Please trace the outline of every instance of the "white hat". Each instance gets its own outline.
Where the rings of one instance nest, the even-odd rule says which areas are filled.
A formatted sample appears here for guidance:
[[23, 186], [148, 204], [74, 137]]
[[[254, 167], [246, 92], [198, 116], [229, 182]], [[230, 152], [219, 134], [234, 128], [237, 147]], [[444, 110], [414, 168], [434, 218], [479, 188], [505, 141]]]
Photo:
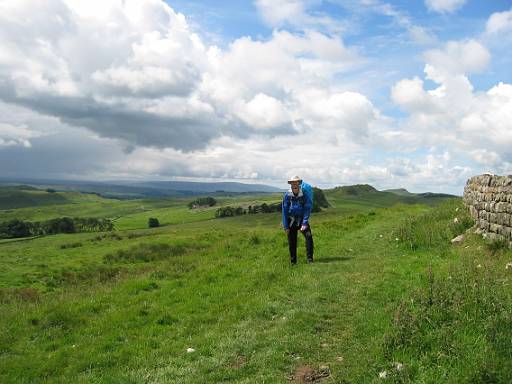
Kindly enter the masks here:
[[297, 182], [302, 183], [302, 179], [298, 176], [294, 176], [292, 177], [288, 180], [288, 184], [291, 184], [293, 182]]

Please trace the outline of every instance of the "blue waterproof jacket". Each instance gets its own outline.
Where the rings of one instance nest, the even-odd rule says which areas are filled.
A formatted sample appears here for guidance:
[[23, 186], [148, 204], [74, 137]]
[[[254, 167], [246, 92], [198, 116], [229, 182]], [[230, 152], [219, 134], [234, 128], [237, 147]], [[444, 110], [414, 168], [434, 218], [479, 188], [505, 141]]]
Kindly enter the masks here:
[[289, 223], [292, 219], [296, 222], [302, 225], [308, 225], [313, 203], [313, 193], [312, 188], [309, 184], [302, 182], [298, 195], [296, 197], [291, 190], [286, 192], [283, 198], [282, 205], [282, 224], [284, 229], [289, 229]]

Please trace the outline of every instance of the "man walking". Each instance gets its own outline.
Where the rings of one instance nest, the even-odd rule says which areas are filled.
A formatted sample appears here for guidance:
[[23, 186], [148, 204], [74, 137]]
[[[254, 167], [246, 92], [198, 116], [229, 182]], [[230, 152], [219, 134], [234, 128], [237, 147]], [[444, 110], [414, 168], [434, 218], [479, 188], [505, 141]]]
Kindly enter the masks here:
[[295, 265], [297, 261], [297, 235], [299, 230], [305, 236], [307, 259], [308, 264], [313, 262], [313, 239], [311, 229], [309, 223], [309, 219], [313, 203], [313, 195], [311, 186], [303, 181], [297, 176], [293, 176], [288, 182], [292, 188], [284, 194], [282, 205], [282, 224], [288, 238], [291, 265]]

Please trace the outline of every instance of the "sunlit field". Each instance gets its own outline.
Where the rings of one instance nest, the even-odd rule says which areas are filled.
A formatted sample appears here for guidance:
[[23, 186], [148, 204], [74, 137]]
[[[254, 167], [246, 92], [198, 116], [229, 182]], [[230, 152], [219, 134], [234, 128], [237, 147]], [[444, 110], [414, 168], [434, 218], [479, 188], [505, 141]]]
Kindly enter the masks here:
[[[62, 194], [69, 202], [1, 211], [1, 219], [39, 220], [67, 215], [113, 218], [115, 231], [52, 235], [29, 239], [10, 239], [0, 242], [0, 383], [278, 383], [299, 382], [358, 383], [505, 383], [512, 381], [512, 290], [510, 286], [512, 269], [505, 269], [512, 256], [506, 248], [488, 243], [468, 232], [464, 243], [453, 246], [449, 240], [473, 226], [459, 199], [441, 199], [432, 204], [402, 204], [399, 199], [366, 195], [346, 196], [333, 189], [325, 194], [332, 206], [312, 215], [311, 223], [315, 244], [315, 264], [307, 265], [302, 237], [299, 241], [298, 266], [290, 267], [286, 238], [280, 226], [280, 213], [262, 213], [215, 220], [215, 210], [222, 205], [241, 206], [280, 201], [281, 195], [244, 195], [220, 198], [217, 207], [188, 209], [189, 199], [108, 200], [94, 195]], [[146, 228], [150, 217], [159, 218], [160, 228]]]

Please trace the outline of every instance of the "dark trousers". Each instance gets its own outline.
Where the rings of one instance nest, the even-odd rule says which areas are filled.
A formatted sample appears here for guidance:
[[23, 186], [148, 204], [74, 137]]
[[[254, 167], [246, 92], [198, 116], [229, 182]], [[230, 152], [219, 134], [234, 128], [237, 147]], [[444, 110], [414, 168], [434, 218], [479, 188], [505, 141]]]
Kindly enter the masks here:
[[[288, 240], [290, 256], [290, 260], [293, 265], [297, 262], [297, 234], [300, 228], [300, 224], [299, 226], [292, 225], [288, 234]], [[313, 251], [314, 249], [313, 238], [310, 226], [308, 225], [307, 229], [302, 232], [305, 238], [307, 258], [309, 261], [313, 261]]]

